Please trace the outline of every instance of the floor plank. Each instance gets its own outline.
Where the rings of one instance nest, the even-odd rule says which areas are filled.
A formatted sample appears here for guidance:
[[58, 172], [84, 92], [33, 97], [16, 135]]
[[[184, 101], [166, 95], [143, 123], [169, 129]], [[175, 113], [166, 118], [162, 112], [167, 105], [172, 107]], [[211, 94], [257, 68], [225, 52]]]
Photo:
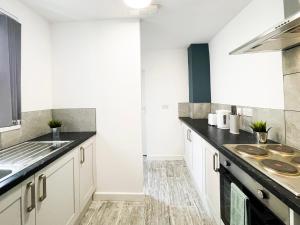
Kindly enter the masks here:
[[144, 160], [144, 191], [146, 195], [144, 202], [104, 201], [92, 202], [91, 206], [81, 221], [80, 225], [212, 225], [211, 221], [204, 209], [185, 164], [184, 161], [158, 161]]

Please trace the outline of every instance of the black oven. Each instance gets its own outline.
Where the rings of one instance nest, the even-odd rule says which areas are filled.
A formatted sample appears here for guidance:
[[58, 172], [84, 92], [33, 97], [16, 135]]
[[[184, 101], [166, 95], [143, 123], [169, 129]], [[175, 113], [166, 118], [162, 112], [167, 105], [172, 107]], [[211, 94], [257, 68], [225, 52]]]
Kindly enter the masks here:
[[225, 225], [230, 225], [230, 212], [231, 190], [231, 183], [235, 184], [247, 195], [249, 199], [247, 203], [247, 209], [248, 225], [289, 225], [289, 208], [282, 202], [247, 174], [245, 172], [222, 155], [220, 155], [220, 183], [221, 195], [220, 193], [221, 201], [221, 219]]

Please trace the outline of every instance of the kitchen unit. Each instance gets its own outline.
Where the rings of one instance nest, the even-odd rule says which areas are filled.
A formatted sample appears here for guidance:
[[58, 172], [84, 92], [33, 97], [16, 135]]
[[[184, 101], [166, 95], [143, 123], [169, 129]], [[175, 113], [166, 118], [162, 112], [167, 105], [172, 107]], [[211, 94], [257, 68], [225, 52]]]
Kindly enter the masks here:
[[[241, 131], [240, 135], [229, 134], [229, 131], [218, 129], [212, 126], [208, 126], [206, 119], [200, 119], [180, 118], [183, 123], [184, 138], [187, 139], [187, 133], [192, 133], [192, 143], [196, 140], [191, 151], [192, 155], [193, 167], [189, 164], [191, 160], [186, 162], [190, 172], [197, 186], [199, 194], [203, 200], [207, 210], [214, 218], [216, 224], [230, 225], [230, 187], [232, 183], [236, 184], [249, 198], [249, 207], [248, 218], [251, 224], [275, 224], [296, 225], [300, 223], [299, 217], [300, 207], [300, 203], [297, 197], [298, 174], [297, 165], [299, 150], [286, 146], [274, 143], [263, 145], [257, 145], [254, 136], [246, 132]], [[278, 170], [279, 175], [275, 174], [276, 170]]]
[[185, 147], [185, 158], [186, 164], [191, 174], [194, 179], [197, 189], [202, 200], [206, 202], [206, 206], [217, 224], [221, 223], [220, 222], [220, 182], [220, 176], [218, 172], [219, 168], [219, 152], [188, 126], [182, 123], [183, 129], [183, 133], [186, 144]]
[[[0, 221], [5, 224], [12, 225], [21, 224], [19, 225], [56, 224], [69, 225], [74, 224], [79, 220], [81, 215], [89, 204], [96, 187], [95, 178], [95, 150], [96, 146], [94, 134], [90, 133], [65, 134], [66, 138], [73, 139], [70, 144], [51, 152], [32, 163], [33, 157], [24, 167], [14, 174], [0, 182], [1, 201], [0, 208]], [[46, 135], [39, 138], [30, 143], [40, 143], [49, 142], [52, 138]], [[11, 151], [7, 151], [7, 155], [17, 152], [18, 146], [14, 146]], [[0, 156], [0, 161], [5, 158], [5, 149]], [[14, 159], [16, 165], [22, 160], [15, 160], [19, 157], [15, 154]], [[44, 151], [40, 147], [39, 152]], [[2, 161], [1, 166], [6, 165]], [[37, 150], [35, 150], [35, 155], [37, 154]], [[8, 167], [13, 164], [7, 164]]]

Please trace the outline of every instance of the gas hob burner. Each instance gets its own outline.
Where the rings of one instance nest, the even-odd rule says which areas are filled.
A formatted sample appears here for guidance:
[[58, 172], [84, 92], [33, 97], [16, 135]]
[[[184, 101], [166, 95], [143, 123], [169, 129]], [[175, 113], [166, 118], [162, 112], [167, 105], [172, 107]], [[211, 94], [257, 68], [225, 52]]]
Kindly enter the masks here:
[[266, 149], [274, 153], [279, 154], [286, 156], [290, 156], [295, 154], [295, 150], [296, 151], [298, 150], [294, 148], [289, 146], [283, 145], [277, 145], [273, 144], [275, 145], [268, 145], [267, 144]]
[[268, 155], [268, 151], [262, 148], [254, 146], [248, 145], [239, 145], [235, 147], [235, 150], [242, 155], [247, 156], [260, 158], [261, 157], [267, 157]]
[[291, 176], [299, 176], [300, 174], [297, 168], [294, 166], [288, 163], [282, 161], [270, 159], [263, 159], [261, 162], [262, 167], [266, 170], [273, 173], [278, 175]]

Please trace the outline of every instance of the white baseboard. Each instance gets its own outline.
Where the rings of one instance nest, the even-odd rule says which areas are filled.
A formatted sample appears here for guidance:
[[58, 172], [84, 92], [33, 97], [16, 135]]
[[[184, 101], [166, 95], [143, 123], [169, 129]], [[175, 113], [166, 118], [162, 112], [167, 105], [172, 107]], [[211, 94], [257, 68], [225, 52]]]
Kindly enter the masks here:
[[182, 155], [147, 155], [147, 159], [152, 160], [183, 160], [184, 158], [184, 156]]
[[145, 195], [143, 192], [141, 193], [120, 192], [95, 192], [93, 198], [93, 199], [98, 201], [102, 200], [113, 201], [134, 201], [138, 202], [140, 201], [144, 201]]

